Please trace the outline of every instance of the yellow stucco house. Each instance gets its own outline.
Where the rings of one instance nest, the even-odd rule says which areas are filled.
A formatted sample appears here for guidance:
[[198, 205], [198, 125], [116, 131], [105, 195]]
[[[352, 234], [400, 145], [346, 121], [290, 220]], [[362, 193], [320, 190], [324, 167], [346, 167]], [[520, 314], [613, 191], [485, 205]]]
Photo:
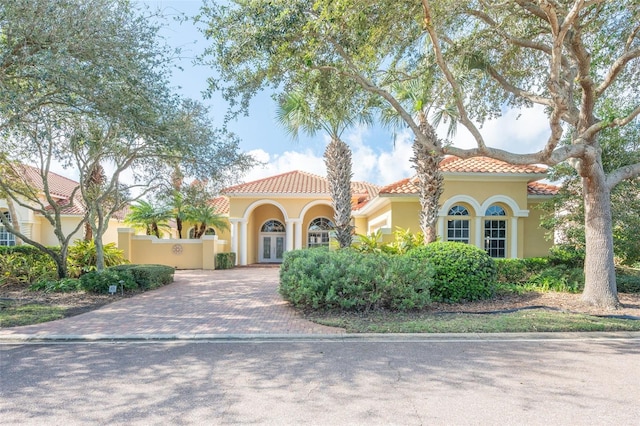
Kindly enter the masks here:
[[[546, 177], [547, 169], [536, 166], [519, 166], [483, 157], [467, 159], [449, 156], [440, 163], [444, 178], [444, 190], [438, 215], [438, 234], [440, 240], [465, 242], [485, 249], [493, 257], [509, 258], [542, 256], [547, 255], [552, 242], [545, 239], [545, 231], [539, 227], [541, 211], [536, 207], [557, 192], [557, 187], [538, 182]], [[299, 171], [294, 171], [271, 177], [230, 187], [214, 203], [219, 213], [227, 215], [230, 223], [230, 230], [220, 234], [220, 238], [230, 241], [230, 250], [237, 253], [238, 265], [281, 262], [284, 251], [330, 244], [333, 211], [326, 178]], [[408, 178], [383, 187], [363, 182], [353, 182], [352, 216], [356, 234], [370, 234], [380, 230], [384, 240], [390, 241], [394, 230], [398, 227], [418, 233], [419, 201], [415, 178]]]
[[[65, 235], [71, 234], [86, 213], [80, 196], [77, 191], [73, 204], [69, 206], [74, 189], [80, 186], [78, 182], [49, 171], [47, 179], [49, 187], [49, 191], [55, 202], [64, 207], [61, 216], [62, 230]], [[46, 246], [54, 246], [59, 245], [52, 226], [42, 215], [33, 211], [14, 202], [16, 217], [11, 217], [6, 200], [0, 198], [0, 213], [13, 222], [17, 220], [19, 224], [21, 232], [31, 239]], [[23, 176], [24, 181], [40, 192], [44, 191], [44, 185], [38, 169], [28, 166], [23, 166]], [[104, 243], [116, 243], [118, 239], [117, 229], [124, 216], [120, 214], [112, 218], [103, 239]], [[7, 231], [0, 222], [0, 245], [11, 246], [16, 244], [16, 237]], [[84, 238], [84, 229], [81, 227], [74, 235], [73, 240]], [[46, 204], [44, 194], [39, 198]]]

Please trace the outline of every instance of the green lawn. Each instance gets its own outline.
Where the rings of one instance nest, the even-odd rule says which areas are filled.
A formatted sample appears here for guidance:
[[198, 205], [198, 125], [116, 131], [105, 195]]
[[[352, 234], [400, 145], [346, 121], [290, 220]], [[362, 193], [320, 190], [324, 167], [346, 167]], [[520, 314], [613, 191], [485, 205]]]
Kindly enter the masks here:
[[36, 304], [19, 305], [13, 302], [0, 301], [0, 327], [8, 327], [34, 324], [56, 320], [64, 317], [65, 309], [55, 306], [40, 305]]
[[538, 309], [536, 310], [525, 310], [504, 314], [438, 314], [414, 313], [373, 312], [366, 314], [332, 313], [312, 313], [307, 315], [307, 319], [325, 325], [343, 328], [350, 333], [458, 333], [551, 332], [604, 331], [640, 331], [640, 320], [635, 320], [599, 317], [582, 314], [575, 314]]

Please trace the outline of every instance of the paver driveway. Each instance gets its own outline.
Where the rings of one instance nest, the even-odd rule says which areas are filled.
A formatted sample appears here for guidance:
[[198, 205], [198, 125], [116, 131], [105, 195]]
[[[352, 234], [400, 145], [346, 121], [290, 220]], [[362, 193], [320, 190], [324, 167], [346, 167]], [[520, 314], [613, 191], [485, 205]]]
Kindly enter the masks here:
[[248, 267], [228, 270], [204, 271], [199, 270], [177, 271], [174, 283], [150, 292], [112, 303], [94, 311], [48, 323], [14, 328], [0, 329], [0, 338], [24, 335], [37, 337], [66, 336], [86, 337], [91, 336], [131, 336], [148, 337], [164, 335], [195, 337], [203, 335], [268, 334], [333, 334], [345, 332], [341, 329], [317, 325], [302, 318], [277, 294], [278, 278], [278, 268], [267, 268]]

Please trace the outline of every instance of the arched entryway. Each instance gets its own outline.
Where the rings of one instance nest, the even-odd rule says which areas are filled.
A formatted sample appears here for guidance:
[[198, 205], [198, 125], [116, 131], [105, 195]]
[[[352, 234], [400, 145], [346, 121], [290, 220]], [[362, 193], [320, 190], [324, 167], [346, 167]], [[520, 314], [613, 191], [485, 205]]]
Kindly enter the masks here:
[[261, 263], [281, 263], [285, 249], [286, 229], [284, 224], [278, 220], [274, 219], [268, 220], [261, 226], [259, 236], [259, 254], [258, 261]]

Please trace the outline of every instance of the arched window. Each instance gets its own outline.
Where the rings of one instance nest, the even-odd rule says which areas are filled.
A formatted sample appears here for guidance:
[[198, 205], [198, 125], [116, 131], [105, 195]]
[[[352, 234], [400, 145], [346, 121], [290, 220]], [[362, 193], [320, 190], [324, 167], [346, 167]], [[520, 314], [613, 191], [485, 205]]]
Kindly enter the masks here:
[[313, 220], [310, 224], [308, 230], [308, 248], [327, 246], [329, 245], [330, 237], [330, 231], [334, 230], [334, 225], [329, 219], [322, 217]]
[[453, 205], [448, 213], [448, 216], [455, 216], [461, 218], [449, 219], [447, 222], [447, 241], [454, 241], [458, 242], [469, 243], [470, 225], [469, 219], [461, 217], [469, 217], [469, 212], [463, 205]]
[[[196, 228], [195, 227], [191, 227], [189, 231], [189, 237], [190, 239], [194, 239], [195, 237]], [[216, 235], [215, 229], [211, 227], [208, 227], [204, 235]]]
[[496, 217], [489, 219], [485, 219], [484, 224], [484, 233], [485, 249], [490, 256], [496, 258], [506, 258], [506, 232], [507, 232], [505, 219], [499, 219], [497, 218], [506, 216], [505, 210], [501, 207], [497, 205], [492, 205], [485, 211], [485, 216]]
[[276, 220], [269, 220], [263, 224], [262, 229], [261, 227], [261, 232], [285, 232], [285, 226], [280, 222]]
[[[0, 221], [0, 246], [15, 246], [16, 244], [15, 236], [6, 229], [4, 225]], [[0, 212], [0, 214], [3, 214], [5, 219], [10, 223], [12, 221], [10, 213], [7, 211], [3, 212]]]

